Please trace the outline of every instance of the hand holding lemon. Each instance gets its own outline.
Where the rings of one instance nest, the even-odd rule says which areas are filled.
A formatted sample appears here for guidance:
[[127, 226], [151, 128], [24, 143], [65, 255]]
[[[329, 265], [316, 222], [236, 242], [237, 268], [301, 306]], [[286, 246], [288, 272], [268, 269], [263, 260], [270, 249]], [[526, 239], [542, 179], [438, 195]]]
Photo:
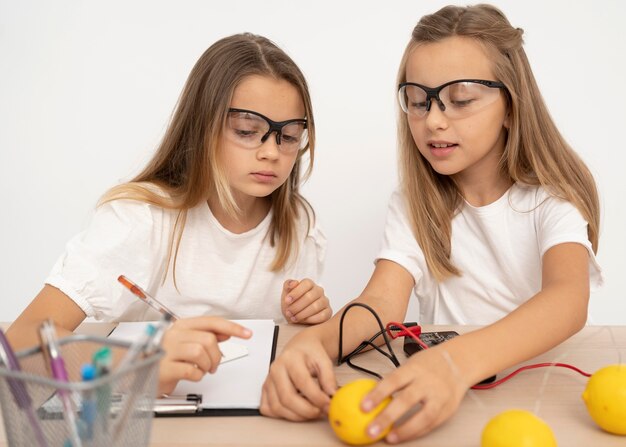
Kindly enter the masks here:
[[377, 382], [372, 379], [359, 379], [342, 386], [333, 396], [330, 403], [328, 415], [329, 422], [335, 433], [342, 441], [352, 445], [363, 445], [375, 442], [383, 438], [391, 430], [391, 426], [381, 432], [377, 438], [370, 438], [366, 432], [367, 427], [373, 420], [391, 401], [390, 397], [386, 399], [370, 412], [366, 413], [361, 410], [360, 405], [363, 398], [376, 386]]

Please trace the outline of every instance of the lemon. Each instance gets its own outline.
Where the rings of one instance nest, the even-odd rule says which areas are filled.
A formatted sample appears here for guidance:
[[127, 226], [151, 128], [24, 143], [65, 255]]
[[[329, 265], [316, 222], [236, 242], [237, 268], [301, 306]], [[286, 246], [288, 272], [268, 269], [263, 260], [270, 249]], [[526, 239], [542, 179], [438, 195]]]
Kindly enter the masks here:
[[593, 420], [603, 429], [613, 434], [626, 435], [626, 364], [617, 364], [604, 367], [594, 373], [589, 379], [585, 390], [582, 395], [588, 411]]
[[387, 398], [371, 411], [367, 413], [363, 412], [360, 408], [360, 404], [362, 400], [376, 385], [377, 381], [370, 379], [358, 379], [343, 386], [335, 393], [331, 400], [328, 414], [329, 422], [335, 433], [341, 440], [349, 444], [356, 445], [362, 445], [372, 443], [382, 439], [391, 430], [391, 426], [381, 432], [377, 438], [370, 438], [366, 432], [366, 429], [369, 424], [391, 401], [390, 397]]
[[481, 440], [481, 447], [556, 447], [557, 443], [551, 428], [542, 420], [531, 412], [525, 410], [511, 409], [503, 412], [492, 418], [483, 429]]

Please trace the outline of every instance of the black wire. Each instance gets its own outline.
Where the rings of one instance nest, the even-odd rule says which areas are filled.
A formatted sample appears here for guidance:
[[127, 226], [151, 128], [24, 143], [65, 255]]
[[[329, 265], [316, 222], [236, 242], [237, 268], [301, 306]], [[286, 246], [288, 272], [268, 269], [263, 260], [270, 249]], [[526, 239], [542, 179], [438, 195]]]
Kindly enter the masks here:
[[[377, 348], [377, 346], [373, 344], [373, 341], [381, 335], [385, 331], [379, 331], [371, 337], [368, 341], [364, 341], [353, 351], [349, 355], [353, 356], [359, 353], [368, 346], [372, 346], [378, 350], [389, 358], [389, 354], [384, 352]], [[394, 331], [398, 331], [403, 330], [399, 327], [394, 325], [390, 325], [389, 330]], [[407, 328], [412, 326], [416, 326], [418, 324], [415, 322], [409, 322], [404, 324]]]
[[357, 365], [352, 363], [351, 361], [351, 357], [349, 357], [346, 361], [346, 362], [351, 368], [374, 376], [378, 378], [378, 379], [382, 379], [381, 375], [375, 372]]
[[[337, 364], [340, 365], [345, 362], [352, 368], [374, 376], [378, 378], [383, 378], [378, 374], [365, 368], [359, 366], [352, 363], [351, 359], [369, 346], [373, 348], [380, 353], [386, 356], [396, 367], [401, 366], [392, 348], [385, 329], [380, 318], [374, 310], [368, 305], [361, 303], [350, 303], [344, 310], [340, 319], [339, 340]], [[368, 340], [364, 341], [351, 352], [343, 358], [343, 325], [344, 319], [348, 311], [355, 306], [362, 307], [369, 311], [376, 319], [380, 329], [381, 330]], [[389, 352], [386, 352], [372, 342], [382, 335]]]

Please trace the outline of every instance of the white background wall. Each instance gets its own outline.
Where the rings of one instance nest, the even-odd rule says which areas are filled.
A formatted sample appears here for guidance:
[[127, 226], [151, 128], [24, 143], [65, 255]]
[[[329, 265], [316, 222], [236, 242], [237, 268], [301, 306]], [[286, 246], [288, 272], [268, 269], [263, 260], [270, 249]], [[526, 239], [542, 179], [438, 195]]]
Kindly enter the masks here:
[[[39, 290], [51, 266], [69, 238], [83, 228], [100, 194], [112, 185], [130, 178], [147, 160], [160, 139], [188, 73], [200, 54], [217, 39], [243, 30], [266, 35], [287, 51], [302, 68], [311, 86], [319, 143], [314, 174], [304, 189], [326, 228], [329, 246], [324, 285], [336, 308], [359, 293], [369, 277], [382, 232], [388, 197], [396, 182], [395, 117], [395, 76], [400, 57], [418, 18], [449, 2], [420, 0], [304, 2], [288, 1], [156, 1], [0, 0], [0, 321], [13, 320]], [[603, 206], [601, 246], [598, 257], [606, 276], [606, 286], [592, 295], [591, 312], [596, 323], [626, 325], [626, 274], [623, 270], [626, 222], [623, 200], [625, 188], [626, 68], [626, 4], [620, 1], [499, 1], [494, 2], [506, 13], [513, 24], [525, 29], [526, 49], [551, 112], [569, 142], [577, 149], [597, 177]]]

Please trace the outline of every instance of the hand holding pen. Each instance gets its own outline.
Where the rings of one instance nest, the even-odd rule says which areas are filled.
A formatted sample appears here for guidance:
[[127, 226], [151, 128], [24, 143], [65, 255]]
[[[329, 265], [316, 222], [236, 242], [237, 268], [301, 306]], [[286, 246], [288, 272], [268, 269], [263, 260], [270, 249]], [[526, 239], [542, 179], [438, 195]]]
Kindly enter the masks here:
[[219, 349], [218, 343], [227, 340], [232, 336], [247, 339], [252, 336], [252, 331], [236, 323], [220, 317], [201, 316], [179, 320], [165, 333], [162, 344], [165, 355], [161, 362], [159, 373], [159, 393], [171, 394], [179, 380], [200, 381], [206, 373], [215, 373], [221, 361], [222, 355]]
[[173, 312], [124, 275], [121, 275], [117, 280], [143, 301], [166, 317], [171, 317], [171, 321], [177, 320], [165, 331], [159, 331], [163, 339], [161, 344], [166, 354], [161, 361], [159, 372], [159, 392], [168, 394], [172, 392], [178, 382], [182, 379], [199, 382], [206, 373], [214, 373], [219, 365], [222, 355], [218, 346], [218, 342], [224, 341], [233, 336], [241, 338], [251, 338], [251, 331], [238, 324], [220, 317], [205, 316], [181, 319]]

